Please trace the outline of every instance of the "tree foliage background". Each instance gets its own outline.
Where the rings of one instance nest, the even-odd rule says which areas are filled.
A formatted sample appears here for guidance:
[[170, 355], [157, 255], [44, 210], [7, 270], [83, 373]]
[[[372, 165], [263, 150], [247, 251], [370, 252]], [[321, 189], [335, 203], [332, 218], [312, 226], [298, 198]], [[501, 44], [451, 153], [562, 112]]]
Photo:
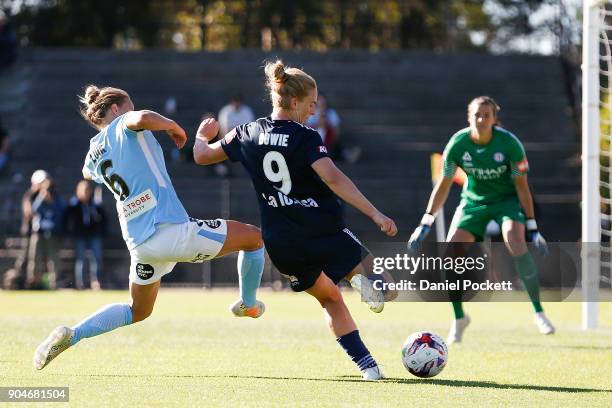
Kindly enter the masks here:
[[[85, 0], [0, 0], [0, 6], [14, 19], [22, 46], [76, 46], [136, 49], [155, 47], [189, 50], [222, 50], [242, 48], [275, 49], [306, 49], [322, 51], [330, 49], [416, 49], [443, 51], [470, 50], [513, 51], [512, 42], [522, 38], [537, 38], [538, 33], [557, 38], [554, 53], [564, 44], [579, 41], [580, 23], [576, 8], [566, 7], [574, 0], [148, 0], [111, 1]], [[533, 19], [539, 13], [544, 16], [540, 19]]]

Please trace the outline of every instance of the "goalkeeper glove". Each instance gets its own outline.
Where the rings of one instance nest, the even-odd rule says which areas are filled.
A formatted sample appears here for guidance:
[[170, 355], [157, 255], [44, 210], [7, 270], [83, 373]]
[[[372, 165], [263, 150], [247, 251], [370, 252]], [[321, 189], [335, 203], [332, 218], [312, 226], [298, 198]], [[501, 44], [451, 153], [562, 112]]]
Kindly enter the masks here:
[[430, 230], [435, 218], [431, 213], [425, 213], [419, 225], [415, 230], [411, 236], [409, 240], [407, 245], [409, 250], [413, 252], [419, 252], [421, 249], [422, 243], [426, 238]]
[[537, 225], [536, 220], [532, 218], [526, 220], [526, 227], [527, 241], [533, 243], [533, 246], [538, 253], [545, 256], [548, 255], [548, 247], [546, 241], [543, 236], [539, 233]]

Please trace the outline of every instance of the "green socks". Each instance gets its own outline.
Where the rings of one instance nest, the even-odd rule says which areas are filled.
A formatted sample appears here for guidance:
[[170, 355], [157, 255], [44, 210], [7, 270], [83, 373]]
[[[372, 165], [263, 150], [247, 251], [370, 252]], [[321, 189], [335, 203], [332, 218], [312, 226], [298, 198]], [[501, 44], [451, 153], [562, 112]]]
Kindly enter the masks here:
[[452, 304], [455, 317], [455, 319], [460, 319], [464, 317], [464, 313], [461, 301], [453, 301]]
[[532, 303], [535, 312], [538, 313], [543, 311], [540, 301], [539, 294], [539, 279], [537, 267], [533, 258], [529, 252], [517, 257], [513, 257], [514, 264], [524, 288], [527, 292]]

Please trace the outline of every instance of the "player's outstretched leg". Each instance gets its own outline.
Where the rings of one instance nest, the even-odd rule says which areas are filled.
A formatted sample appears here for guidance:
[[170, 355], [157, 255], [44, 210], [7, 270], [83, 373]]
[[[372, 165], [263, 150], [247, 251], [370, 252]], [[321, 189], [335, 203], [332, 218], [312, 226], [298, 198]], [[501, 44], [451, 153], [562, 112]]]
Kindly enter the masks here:
[[362, 377], [366, 380], [380, 380], [384, 377], [380, 368], [361, 339], [357, 328], [343, 299], [339, 288], [323, 273], [321, 273], [312, 287], [307, 290], [308, 293], [316, 298], [324, 309], [324, 313], [326, 321], [337, 341], [357, 366], [362, 373]]
[[265, 262], [264, 248], [260, 229], [254, 226], [234, 221], [227, 221], [227, 237], [223, 247], [218, 256], [222, 256], [234, 252], [239, 252], [237, 264], [240, 290], [240, 298], [230, 305], [229, 309], [236, 317], [246, 317], [259, 318], [265, 311], [265, 307], [264, 303], [256, 299], [256, 292], [260, 285], [262, 275]]
[[74, 330], [71, 329], [65, 326], [59, 326], [52, 331], [49, 335], [37, 348], [34, 354], [33, 363], [35, 369], [40, 370], [43, 368], [58, 355], [71, 346], [71, 342], [74, 336]]
[[94, 337], [113, 330], [145, 319], [152, 313], [160, 282], [158, 281], [148, 285], [130, 284], [130, 290], [133, 304], [122, 303], [110, 304], [95, 312], [73, 327], [60, 326], [53, 330], [50, 334], [37, 348], [34, 354], [33, 364], [36, 369], [40, 370], [47, 366], [58, 355], [84, 338]]

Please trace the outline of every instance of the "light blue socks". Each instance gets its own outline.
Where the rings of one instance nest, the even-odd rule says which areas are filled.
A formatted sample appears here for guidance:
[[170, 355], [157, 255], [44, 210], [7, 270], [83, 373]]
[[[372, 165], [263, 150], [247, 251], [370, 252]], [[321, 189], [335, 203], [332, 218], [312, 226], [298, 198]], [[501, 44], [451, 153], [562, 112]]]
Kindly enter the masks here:
[[[118, 303], [105, 306], [73, 327], [75, 332], [71, 342], [71, 346], [77, 343], [82, 339], [97, 336], [123, 326], [129, 325], [133, 322], [132, 313], [130, 305], [126, 303]], [[264, 248], [253, 251], [240, 251], [238, 258], [238, 268], [241, 297], [246, 307], [251, 307], [255, 305], [256, 297], [256, 292], [260, 284], [265, 261], [264, 252]]]
[[240, 294], [243, 302], [246, 307], [251, 307], [255, 305], [256, 299], [256, 292], [260, 284], [265, 261], [264, 252], [264, 247], [254, 251], [239, 251], [237, 266], [239, 274], [239, 278]]
[[131, 324], [133, 322], [132, 315], [132, 311], [130, 305], [125, 303], [118, 303], [108, 305], [86, 318], [72, 328], [75, 332], [71, 342], [72, 346], [82, 339], [97, 336], [115, 329], [119, 327]]

